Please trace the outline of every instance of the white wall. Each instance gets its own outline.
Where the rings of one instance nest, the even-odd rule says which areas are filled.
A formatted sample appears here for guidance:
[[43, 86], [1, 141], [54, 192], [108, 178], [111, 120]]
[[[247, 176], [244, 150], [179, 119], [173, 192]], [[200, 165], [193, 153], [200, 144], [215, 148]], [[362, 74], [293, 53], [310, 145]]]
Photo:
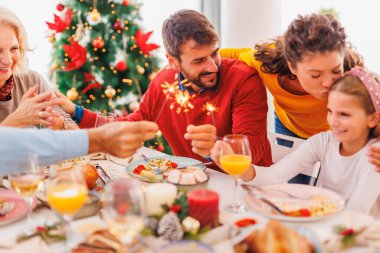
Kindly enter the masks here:
[[201, 0], [144, 0], [142, 5], [140, 13], [143, 19], [142, 25], [147, 31], [154, 30], [150, 40], [151, 41], [162, 46], [154, 53], [162, 59], [161, 65], [166, 65], [166, 61], [165, 52], [163, 45], [161, 33], [162, 24], [164, 20], [177, 10], [184, 9], [192, 9], [200, 11], [201, 7]]
[[[261, 41], [265, 41], [279, 35], [281, 32], [281, 17], [282, 5], [280, 1], [276, 0], [233, 0], [221, 0], [221, 47], [253, 47], [254, 44]], [[274, 132], [274, 111], [273, 98], [270, 92], [267, 92], [268, 98], [268, 106], [267, 127], [269, 131]]]
[[251, 47], [256, 43], [278, 35], [281, 31], [281, 3], [277, 0], [233, 0], [235, 1], [227, 0], [221, 0], [221, 47]]
[[29, 64], [30, 68], [35, 70], [44, 76], [47, 81], [48, 79], [49, 69], [49, 65], [51, 57], [51, 45], [46, 36], [48, 29], [44, 21], [53, 21], [53, 12], [55, 11], [55, 7], [59, 1], [57, 0], [35, 0], [31, 1], [17, 0], [0, 0], [0, 6], [7, 8], [14, 12], [21, 20], [25, 26], [30, 47], [34, 49], [33, 51], [28, 53]]

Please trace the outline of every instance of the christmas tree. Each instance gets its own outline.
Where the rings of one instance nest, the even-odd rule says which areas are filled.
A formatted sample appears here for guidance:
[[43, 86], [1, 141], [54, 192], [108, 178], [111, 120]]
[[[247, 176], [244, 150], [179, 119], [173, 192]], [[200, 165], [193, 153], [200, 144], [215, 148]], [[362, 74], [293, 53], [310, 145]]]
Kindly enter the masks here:
[[[51, 32], [49, 39], [54, 48], [51, 69], [51, 74], [53, 81], [65, 95], [77, 104], [94, 111], [106, 112], [115, 111], [125, 115], [137, 109], [141, 98], [158, 69], [158, 59], [150, 54], [160, 46], [148, 42], [151, 32], [144, 32], [139, 23], [141, 19], [139, 12], [140, 4], [126, 0], [64, 0], [56, 6], [58, 14], [54, 14], [54, 21], [46, 22]], [[162, 137], [158, 136], [158, 140], [152, 145], [162, 152], [164, 148]]]

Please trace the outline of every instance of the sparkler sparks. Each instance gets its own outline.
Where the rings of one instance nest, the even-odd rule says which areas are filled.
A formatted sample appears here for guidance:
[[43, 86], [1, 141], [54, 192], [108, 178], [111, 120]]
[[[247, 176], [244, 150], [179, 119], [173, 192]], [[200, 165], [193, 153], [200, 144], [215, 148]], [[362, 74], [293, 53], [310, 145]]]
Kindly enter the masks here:
[[209, 102], [206, 102], [203, 106], [203, 110], [207, 111], [207, 115], [211, 115], [213, 125], [215, 126], [215, 123], [214, 112], [216, 112], [220, 109], [216, 107], [216, 106]]

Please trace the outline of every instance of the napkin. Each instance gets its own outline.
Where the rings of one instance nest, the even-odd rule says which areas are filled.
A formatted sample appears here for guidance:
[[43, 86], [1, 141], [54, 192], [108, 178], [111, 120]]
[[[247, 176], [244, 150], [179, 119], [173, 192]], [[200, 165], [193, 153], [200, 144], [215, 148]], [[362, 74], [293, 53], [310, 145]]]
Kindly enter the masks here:
[[52, 251], [47, 245], [45, 241], [43, 241], [40, 237], [36, 236], [29, 239], [18, 243], [10, 241], [1, 241], [0, 244], [0, 253], [10, 253], [19, 252], [38, 253], [51, 253]]
[[[371, 216], [363, 214], [352, 212], [347, 212], [343, 218], [341, 223], [335, 225], [353, 229], [355, 231], [362, 231], [356, 237], [355, 242], [355, 246], [365, 247], [370, 250], [370, 252], [380, 252], [380, 220], [376, 220]], [[328, 240], [324, 242], [327, 252], [342, 252], [341, 243], [343, 236], [335, 233]]]

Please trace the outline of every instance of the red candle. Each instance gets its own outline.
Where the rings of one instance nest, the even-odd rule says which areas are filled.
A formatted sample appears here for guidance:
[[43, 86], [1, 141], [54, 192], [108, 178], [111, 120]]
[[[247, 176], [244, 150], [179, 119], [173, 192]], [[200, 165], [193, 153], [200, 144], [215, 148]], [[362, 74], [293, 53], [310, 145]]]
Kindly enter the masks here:
[[206, 226], [213, 227], [217, 226], [219, 222], [218, 218], [219, 214], [219, 197], [218, 193], [211, 190], [203, 189], [195, 190], [187, 194], [188, 200], [188, 215], [196, 219], [200, 222], [201, 226]]

